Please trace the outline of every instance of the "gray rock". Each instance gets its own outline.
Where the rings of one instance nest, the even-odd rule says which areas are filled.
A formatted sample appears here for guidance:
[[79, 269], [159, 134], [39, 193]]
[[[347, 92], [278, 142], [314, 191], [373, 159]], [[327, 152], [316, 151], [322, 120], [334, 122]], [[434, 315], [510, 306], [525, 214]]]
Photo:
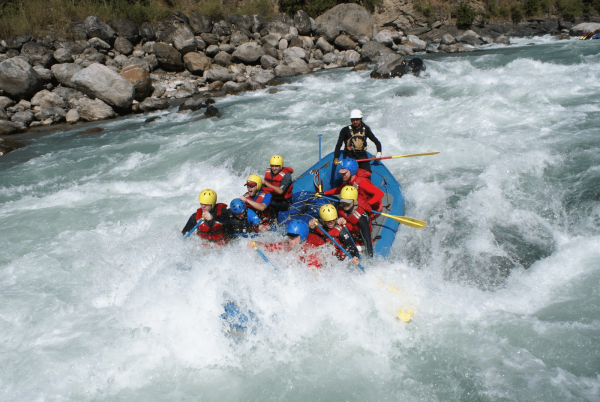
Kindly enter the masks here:
[[[164, 69], [168, 71], [181, 71], [184, 69], [184, 65], [182, 59], [181, 53], [171, 46], [164, 43], [151, 42], [146, 44], [144, 48], [147, 53], [153, 53], [156, 57], [158, 61], [160, 66]], [[147, 48], [150, 50], [146, 50], [146, 46], [151, 45]]]
[[145, 60], [133, 57], [126, 60], [121, 63], [121, 70], [134, 66], [138, 66], [143, 68], [144, 69], [150, 73], [151, 69], [148, 62]]
[[277, 47], [282, 37], [282, 35], [278, 33], [269, 33], [269, 34], [261, 38], [261, 42], [263, 45], [268, 43], [270, 45], [274, 47]]
[[0, 89], [6, 94], [17, 97], [24, 97], [37, 91], [42, 86], [43, 82], [42, 80], [25, 58], [19, 57], [15, 57], [0, 63]]
[[279, 50], [286, 50], [288, 46], [288, 42], [287, 39], [283, 38], [279, 41], [277, 48], [278, 47]]
[[163, 110], [168, 109], [169, 105], [168, 101], [164, 99], [151, 98], [147, 98], [139, 104], [139, 108], [141, 112], [145, 113], [154, 111], [159, 110]]
[[267, 43], [263, 45], [263, 49], [266, 55], [268, 55], [277, 59], [279, 59], [279, 55], [278, 50], [274, 47]]
[[385, 54], [394, 54], [393, 51], [386, 46], [378, 42], [374, 41], [370, 41], [363, 45], [360, 52], [361, 56], [361, 60], [365, 62], [370, 62], [375, 60], [379, 57]]
[[270, 69], [275, 68], [278, 64], [278, 60], [275, 58], [271, 56], [267, 55], [263, 55], [261, 58], [261, 66], [266, 69]]
[[111, 46], [106, 42], [99, 38], [95, 37], [88, 40], [88, 47], [93, 48], [97, 50], [110, 50]]
[[223, 43], [219, 45], [220, 52], [221, 51], [223, 51], [227, 53], [232, 54], [236, 47], [230, 44]]
[[203, 76], [206, 82], [210, 83], [215, 81], [219, 81], [226, 82], [232, 80], [232, 75], [228, 69], [217, 65], [212, 65], [210, 69], [205, 71]]
[[122, 109], [130, 109], [134, 96], [134, 88], [131, 83], [121, 76], [105, 66], [98, 64], [92, 64], [92, 65], [80, 71], [73, 75], [72, 80], [76, 89], [86, 94], [91, 98], [97, 98], [112, 106]]
[[213, 100], [202, 96], [195, 96], [185, 101], [179, 108], [178, 111], [183, 111], [188, 110], [195, 111], [204, 108], [208, 107], [209, 103], [210, 104], [215, 102]]
[[284, 57], [284, 61], [288, 58], [296, 58], [304, 60], [304, 61], [308, 61], [309, 56], [307, 52], [302, 48], [298, 47], [292, 47], [287, 49], [283, 51]]
[[186, 25], [180, 25], [176, 30], [173, 36], [173, 45], [181, 54], [185, 55], [185, 54], [196, 50], [196, 46], [195, 37], [193, 31]]
[[76, 123], [80, 121], [81, 118], [77, 110], [75, 109], [71, 109], [66, 113], [65, 118], [66, 122], [70, 124]]
[[228, 67], [231, 63], [232, 57], [229, 53], [222, 51], [221, 51], [213, 58], [213, 62], [224, 67]]
[[137, 24], [131, 21], [126, 19], [119, 18], [109, 21], [108, 25], [113, 28], [118, 36], [128, 40], [129, 42], [133, 43], [137, 43], [140, 37], [139, 33], [139, 29]]
[[494, 43], [501, 44], [510, 45], [510, 41], [509, 38], [504, 35], [500, 35], [502, 36], [499, 36], [494, 39]]
[[120, 53], [124, 55], [130, 55], [134, 52], [134, 47], [132, 43], [127, 39], [123, 37], [117, 37], [114, 43], [114, 49]]
[[15, 37], [12, 37], [7, 40], [6, 41], [6, 47], [10, 49], [13, 49], [19, 51], [23, 45], [23, 44], [28, 42], [34, 40], [33, 36], [30, 34], [24, 33], [26, 34], [21, 34]]
[[249, 16], [236, 14], [228, 17], [228, 22], [239, 29], [239, 28], [243, 28], [244, 30], [249, 31], [252, 29], [252, 18]]
[[298, 31], [299, 35], [309, 35], [312, 29], [311, 22], [309, 15], [305, 11], [299, 10], [294, 16], [294, 25]]
[[372, 36], [373, 22], [371, 15], [365, 8], [357, 4], [348, 3], [346, 4], [340, 4], [327, 11], [315, 19], [316, 24], [326, 24], [337, 28], [341, 31], [347, 32], [354, 41], [365, 36], [369, 38]]
[[59, 42], [57, 50], [53, 54], [54, 59], [60, 63], [69, 63], [73, 62], [75, 56], [79, 55], [83, 52], [84, 48], [81, 44], [74, 42]]
[[66, 108], [67, 105], [64, 99], [57, 93], [46, 90], [42, 90], [32, 97], [31, 104], [33, 107], [38, 106], [42, 108]]
[[175, 22], [184, 23], [189, 25], [190, 22], [188, 17], [186, 15], [179, 11], [174, 11], [167, 16], [167, 21], [171, 21]]
[[32, 65], [36, 66], [48, 67], [52, 61], [53, 57], [52, 52], [45, 47], [38, 43], [31, 41], [22, 45], [21, 51], [21, 55], [28, 58]]
[[212, 31], [213, 23], [211, 16], [195, 13], [191, 13], [189, 20], [190, 25], [196, 35], [199, 35], [203, 33], [209, 33]]
[[224, 84], [222, 88], [223, 92], [227, 94], [236, 94], [242, 91], [243, 90], [243, 86], [242, 85], [238, 83], [233, 81], [229, 81]]
[[5, 121], [9, 120], [8, 116], [5, 110], [1, 108], [0, 109], [0, 120], [4, 120]]
[[67, 103], [68, 103], [72, 100], [80, 99], [81, 98], [85, 97], [85, 94], [72, 88], [60, 86], [56, 88], [51, 92], [59, 96]]
[[149, 74], [148, 70], [140, 66], [128, 66], [120, 71], [120, 76], [126, 79], [134, 88], [134, 98], [139, 101], [145, 99], [149, 94], [152, 87], [152, 81]]
[[276, 20], [268, 23], [267, 22], [266, 29], [267, 29], [269, 33], [277, 33], [283, 36], [284, 35], [288, 34], [290, 30], [291, 24], [287, 23], [283, 21]]
[[232, 33], [230, 40], [230, 44], [235, 47], [248, 42], [250, 41], [249, 37], [243, 33], [239, 31], [236, 31]]
[[267, 23], [266, 19], [261, 15], [256, 15], [256, 14], [251, 16], [252, 24], [251, 28], [251, 32], [255, 33], [261, 31], [266, 27]]
[[340, 61], [342, 66], [345, 67], [352, 67], [357, 65], [361, 61], [361, 57], [359, 53], [354, 50], [348, 50], [346, 51], [340, 52]]
[[33, 68], [41, 79], [45, 82], [47, 82], [51, 81], [54, 77], [51, 70], [43, 67], [41, 66], [33, 66]]
[[0, 109], [6, 109], [9, 107], [13, 106], [15, 103], [13, 100], [5, 96], [0, 96]]
[[221, 50], [218, 45], [211, 45], [206, 49], [205, 53], [207, 56], [212, 58], [216, 56]]
[[20, 124], [26, 127], [35, 119], [34, 113], [29, 110], [25, 110], [27, 111], [18, 112], [13, 115], [11, 119], [12, 122]]
[[186, 54], [183, 58], [184, 63], [187, 70], [191, 72], [192, 74], [201, 76], [206, 69], [210, 68], [211, 63], [211, 59], [204, 54], [195, 52], [191, 52]]
[[319, 37], [318, 41], [317, 39], [316, 47], [322, 51], [322, 53], [326, 54], [331, 52], [335, 49], [334, 48], [329, 42], [322, 37]]
[[586, 23], [582, 23], [572, 26], [569, 30], [569, 34], [572, 36], [583, 36], [581, 35], [585, 32], [596, 31], [600, 28], [600, 23], [596, 22], [584, 22]]
[[303, 60], [297, 58], [287, 64], [287, 68], [288, 67], [293, 71], [294, 75], [305, 74], [309, 73], [311, 71], [307, 63]]
[[315, 32], [317, 36], [324, 38], [328, 43], [333, 43], [338, 36], [339, 36], [340, 30], [338, 27], [329, 23], [322, 23], [317, 25]]
[[115, 115], [114, 110], [108, 105], [99, 99], [92, 100], [87, 98], [82, 98], [75, 100], [71, 101], [70, 104], [73, 109], [76, 109], [81, 118], [86, 121], [94, 121], [101, 120], [114, 117]]
[[140, 28], [139, 32], [140, 36], [144, 42], [152, 41], [156, 38], [154, 29], [150, 23], [149, 22], [145, 22]]
[[448, 34], [444, 34], [441, 39], [441, 44], [446, 45], [450, 45], [455, 43], [456, 41], [456, 40], [452, 35]]
[[65, 121], [66, 117], [66, 111], [61, 108], [53, 107], [50, 107], [42, 109], [41, 114], [39, 120], [44, 121], [51, 118], [52, 123], [56, 123]]
[[401, 77], [404, 73], [403, 60], [404, 62], [403, 56], [394, 54], [384, 54], [386, 55], [379, 56], [376, 60], [376, 64], [373, 70], [370, 74], [371, 78], [379, 78], [377, 79], [391, 78], [399, 76]]
[[339, 57], [338, 54], [334, 53], [329, 53], [324, 55], [322, 60], [324, 64], [334, 64], [338, 62], [339, 61]]
[[275, 76], [280, 77], [290, 77], [295, 75], [295, 71], [293, 69], [286, 65], [281, 64], [281, 65], [276, 66], [274, 70]]
[[232, 56], [232, 62], [240, 62], [246, 64], [257, 64], [262, 56], [265, 54], [264, 50], [261, 46], [256, 43], [252, 42], [248, 42], [241, 45], [235, 50]]
[[393, 38], [393, 34], [391, 31], [387, 30], [383, 30], [379, 32], [373, 37], [373, 40], [391, 48], [394, 44]]
[[356, 46], [356, 42], [353, 41], [349, 36], [345, 35], [340, 35], [335, 39], [334, 43], [335, 45], [338, 49], [345, 50], [354, 49]]
[[414, 54], [413, 50], [413, 46], [410, 44], [404, 44], [406, 45], [402, 45], [395, 47], [395, 48], [398, 54], [405, 55], [412, 55]]
[[260, 85], [265, 85], [275, 78], [275, 73], [271, 70], [264, 70], [256, 69], [258, 70], [253, 70], [250, 74], [250, 79], [254, 82], [258, 83]]
[[412, 50], [415, 51], [423, 51], [426, 49], [427, 43], [416, 36], [412, 35], [408, 35], [407, 38], [407, 42], [402, 44], [411, 46]]
[[204, 33], [200, 35], [203, 41], [208, 45], [217, 45], [218, 47], [219, 41], [219, 37], [212, 33]]
[[115, 30], [95, 16], [88, 16], [84, 21], [84, 26], [85, 32], [88, 38], [98, 37], [104, 41], [109, 43], [113, 43], [116, 36]]
[[161, 85], [156, 85], [158, 86], [155, 86], [154, 90], [151, 96], [153, 98], [158, 98], [162, 97], [165, 93], [167, 88]]
[[26, 130], [26, 129], [23, 125], [16, 123], [10, 121], [0, 120], [0, 135], [7, 135], [22, 132]]

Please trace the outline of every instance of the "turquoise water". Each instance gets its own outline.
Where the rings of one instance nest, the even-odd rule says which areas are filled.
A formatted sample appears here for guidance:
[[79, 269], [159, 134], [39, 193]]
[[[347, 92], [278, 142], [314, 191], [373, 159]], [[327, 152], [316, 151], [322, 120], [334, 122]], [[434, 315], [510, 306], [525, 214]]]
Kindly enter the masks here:
[[[273, 95], [262, 91], [217, 100], [223, 119], [197, 120], [195, 116], [164, 111], [156, 122], [144, 123], [147, 114], [98, 123], [102, 133], [81, 135], [82, 128], [35, 137], [30, 145], [0, 158], [0, 401], [348, 401], [534, 401], [600, 401], [600, 52], [596, 41], [560, 41], [548, 37], [520, 40], [512, 47], [491, 47], [478, 53], [429, 56], [426, 76], [382, 81], [368, 79], [368, 72], [329, 71], [292, 80]], [[440, 155], [392, 160], [386, 163], [405, 190], [407, 216], [429, 221], [422, 231], [402, 226], [389, 259], [365, 262], [366, 274], [328, 257], [325, 269], [315, 274], [289, 255], [271, 255], [276, 271], [241, 243], [219, 250], [204, 250], [195, 239], [182, 240], [179, 231], [198, 206], [197, 195], [204, 188], [215, 189], [224, 203], [242, 194], [246, 175], [264, 172], [271, 154], [281, 154], [298, 175], [314, 163], [318, 155], [317, 133], [323, 133], [323, 153], [333, 150], [341, 126], [348, 123], [349, 110], [360, 107], [387, 155], [440, 151]], [[257, 315], [258, 329], [241, 341], [226, 335], [220, 317], [225, 299], [233, 299]], [[409, 324], [393, 318], [399, 308], [416, 313]]]

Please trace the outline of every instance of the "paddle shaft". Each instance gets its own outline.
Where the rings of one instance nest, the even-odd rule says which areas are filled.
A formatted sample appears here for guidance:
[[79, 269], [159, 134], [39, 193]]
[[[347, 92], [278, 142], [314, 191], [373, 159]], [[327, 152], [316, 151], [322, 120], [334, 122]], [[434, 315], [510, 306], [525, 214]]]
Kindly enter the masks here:
[[202, 219], [200, 220], [199, 220], [195, 226], [185, 235], [184, 239], [189, 237], [193, 232], [195, 232], [198, 227], [204, 220]]
[[394, 220], [397, 222], [414, 228], [421, 229], [426, 226], [427, 222], [412, 218], [401, 216], [397, 216], [391, 215], [374, 210], [371, 212], [385, 216]]
[[422, 156], [439, 154], [439, 152], [431, 152], [429, 153], [414, 154], [406, 155], [402, 155], [392, 156], [382, 157], [378, 159], [377, 158], [361, 159], [355, 160], [358, 162], [373, 161], [377, 160], [392, 159], [402, 158], [411, 157]]
[[264, 261], [271, 265], [276, 271], [277, 269], [268, 259], [261, 250], [258, 249], [255, 242], [253, 242], [254, 250], [262, 257]]
[[[316, 225], [317, 227], [321, 229], [321, 230], [337, 247], [346, 254], [346, 256], [351, 260], [353, 257], [330, 235], [327, 232], [323, 227], [317, 224]], [[359, 264], [356, 265], [364, 272], [364, 268]]]

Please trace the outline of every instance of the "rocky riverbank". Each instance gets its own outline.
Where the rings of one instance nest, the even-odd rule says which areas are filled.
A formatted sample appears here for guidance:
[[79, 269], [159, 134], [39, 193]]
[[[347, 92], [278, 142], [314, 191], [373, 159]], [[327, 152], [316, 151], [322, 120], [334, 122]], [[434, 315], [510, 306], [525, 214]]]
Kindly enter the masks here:
[[[551, 34], [567, 39], [582, 32], [600, 28], [600, 24], [577, 25], [549, 20], [533, 20], [519, 25], [497, 24], [461, 31], [449, 20], [428, 24], [406, 10], [387, 21], [379, 21], [357, 4], [341, 4], [315, 19], [300, 10], [293, 19], [284, 14], [269, 23], [260, 15], [246, 16], [234, 15], [220, 21], [214, 21], [207, 15], [174, 13], [154, 26], [148, 23], [141, 25], [122, 19], [105, 22], [93, 16], [72, 25], [73, 40], [34, 37], [26, 33], [0, 42], [0, 136], [24, 132], [33, 127], [101, 120], [131, 113], [144, 113], [168, 108], [171, 100], [188, 99], [179, 107], [180, 111], [206, 109], [206, 117], [220, 117], [212, 98], [257, 89], [280, 82], [282, 78], [328, 69], [344, 67], [367, 68], [366, 64], [373, 64], [371, 78], [401, 77], [405, 73], [419, 74], [423, 63], [404, 61], [405, 57], [425, 52], [470, 52], [485, 44], [495, 43], [510, 44], [509, 37]], [[0, 138], [0, 155], [23, 143]]]

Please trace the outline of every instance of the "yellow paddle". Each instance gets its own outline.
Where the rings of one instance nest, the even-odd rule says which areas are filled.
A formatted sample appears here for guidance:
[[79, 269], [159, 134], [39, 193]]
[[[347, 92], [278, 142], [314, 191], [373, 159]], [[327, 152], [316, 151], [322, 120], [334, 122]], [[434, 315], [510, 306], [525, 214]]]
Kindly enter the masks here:
[[427, 222], [413, 218], [402, 216], [395, 216], [380, 212], [374, 210], [373, 213], [379, 214], [387, 217], [392, 219], [401, 224], [415, 228], [420, 229], [424, 228], [427, 224]]
[[[413, 154], [405, 155], [389, 156], [378, 158], [381, 160], [390, 159], [403, 158], [410, 157], [423, 156], [439, 154], [439, 152], [431, 152], [427, 153]], [[356, 161], [358, 162], [371, 161], [377, 160], [377, 158], [370, 158], [368, 159], [360, 159]]]

